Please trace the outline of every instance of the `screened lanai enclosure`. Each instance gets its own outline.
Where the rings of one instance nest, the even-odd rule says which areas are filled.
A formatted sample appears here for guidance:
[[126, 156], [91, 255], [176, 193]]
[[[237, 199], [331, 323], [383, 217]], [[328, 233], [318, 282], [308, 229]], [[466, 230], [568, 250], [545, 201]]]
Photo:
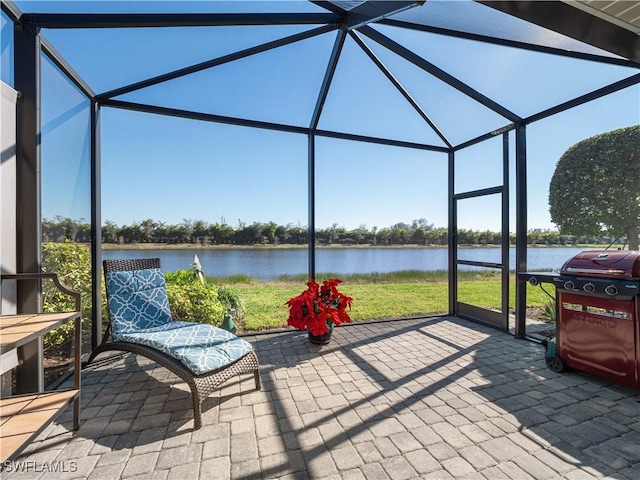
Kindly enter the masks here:
[[[2, 147], [2, 273], [40, 271], [42, 255], [42, 221], [55, 218], [86, 219], [92, 227], [80, 241], [91, 243], [92, 345], [100, 343], [102, 227], [121, 214], [141, 221], [162, 210], [178, 219], [260, 221], [299, 225], [307, 234], [307, 256], [301, 268], [312, 278], [329, 268], [318, 254], [316, 232], [323, 227], [350, 224], [377, 228], [420, 218], [425, 229], [435, 225], [447, 228], [448, 313], [515, 332], [517, 338], [526, 337], [526, 284], [508, 273], [528, 269], [527, 230], [552, 227], [548, 220], [547, 187], [556, 162], [568, 147], [589, 136], [640, 123], [640, 16], [638, 2], [344, 1], [110, 1], [2, 1], [3, 142]], [[479, 304], [461, 287], [459, 272], [471, 269], [501, 273], [491, 309]], [[462, 230], [499, 231], [501, 246], [479, 258], [473, 250], [460, 248]], [[17, 309], [27, 309], [39, 300], [34, 290], [17, 291]], [[8, 129], [5, 111], [16, 112], [15, 133]]]

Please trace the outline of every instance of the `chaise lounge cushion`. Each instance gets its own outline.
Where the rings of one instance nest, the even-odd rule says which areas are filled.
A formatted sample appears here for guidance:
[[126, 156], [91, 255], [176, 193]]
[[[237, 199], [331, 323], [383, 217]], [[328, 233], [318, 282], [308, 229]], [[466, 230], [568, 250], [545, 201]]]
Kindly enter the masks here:
[[109, 293], [108, 297], [109, 309], [111, 317], [112, 331], [114, 340], [119, 340], [120, 335], [162, 326], [172, 321], [164, 276], [160, 268], [152, 268], [143, 270], [106, 272], [106, 288]]
[[119, 339], [123, 341], [145, 345], [158, 350], [180, 361], [196, 375], [203, 374], [223, 367], [241, 358], [252, 350], [251, 344], [225, 330], [205, 324], [177, 321], [172, 321], [171, 323], [141, 331], [122, 334]]
[[196, 375], [204, 374], [233, 363], [252, 350], [251, 344], [224, 330], [211, 325], [173, 320], [171, 316], [164, 275], [159, 268], [151, 268], [129, 271], [112, 271], [105, 274], [114, 340], [146, 345], [162, 352], [181, 362]]

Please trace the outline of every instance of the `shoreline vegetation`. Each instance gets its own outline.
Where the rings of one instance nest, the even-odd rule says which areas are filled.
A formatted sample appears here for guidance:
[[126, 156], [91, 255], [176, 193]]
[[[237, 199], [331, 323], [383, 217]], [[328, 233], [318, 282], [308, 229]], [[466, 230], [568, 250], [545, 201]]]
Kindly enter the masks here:
[[[307, 226], [291, 224], [279, 225], [272, 221], [247, 223], [238, 220], [238, 226], [228, 225], [223, 217], [219, 223], [210, 223], [200, 220], [185, 220], [179, 224], [168, 224], [150, 219], [121, 226], [107, 220], [101, 228], [101, 238], [103, 245], [112, 245], [116, 248], [136, 248], [140, 245], [150, 245], [156, 248], [197, 248], [306, 248], [309, 240], [309, 231]], [[315, 240], [317, 248], [356, 247], [397, 247], [438, 248], [447, 247], [449, 240], [449, 232], [447, 227], [436, 227], [423, 218], [407, 223], [400, 222], [388, 227], [369, 226], [363, 225], [350, 229], [334, 224], [329, 227], [315, 229]], [[92, 240], [92, 226], [83, 219], [76, 220], [57, 216], [52, 220], [42, 218], [42, 238], [44, 242], [65, 242], [86, 243]], [[527, 243], [531, 245], [572, 246], [590, 244], [606, 246], [618, 240], [605, 234], [594, 236], [561, 234], [558, 230], [534, 228], [527, 231]], [[501, 246], [504, 235], [500, 232], [457, 228], [456, 239], [459, 245], [480, 246]], [[516, 234], [510, 231], [507, 236], [510, 244], [515, 246]]]

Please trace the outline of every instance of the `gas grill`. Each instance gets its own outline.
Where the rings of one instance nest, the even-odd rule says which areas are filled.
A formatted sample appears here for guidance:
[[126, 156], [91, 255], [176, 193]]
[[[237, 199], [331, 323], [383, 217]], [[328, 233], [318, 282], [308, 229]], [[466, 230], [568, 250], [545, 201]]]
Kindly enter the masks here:
[[581, 252], [570, 259], [563, 265], [559, 273], [539, 272], [522, 272], [518, 276], [533, 285], [549, 283], [556, 287], [556, 338], [549, 343], [546, 360], [547, 365], [552, 371], [560, 372], [567, 366], [605, 378], [613, 382], [640, 389], [640, 251], [590, 250]]

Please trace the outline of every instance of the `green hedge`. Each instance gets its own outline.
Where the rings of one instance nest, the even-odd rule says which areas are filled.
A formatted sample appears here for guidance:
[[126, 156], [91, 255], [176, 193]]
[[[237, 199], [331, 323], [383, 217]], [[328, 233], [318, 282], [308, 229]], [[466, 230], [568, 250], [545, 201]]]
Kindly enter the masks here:
[[[206, 278], [204, 284], [195, 278], [194, 272], [190, 270], [179, 270], [175, 272], [165, 272], [168, 294], [172, 316], [178, 320], [200, 322], [220, 326], [229, 309], [235, 309], [235, 322], [242, 324], [245, 314], [244, 303], [233, 289], [217, 286]], [[92, 320], [91, 267], [91, 257], [89, 245], [67, 241], [63, 243], [44, 243], [42, 247], [42, 271], [52, 273], [58, 273], [60, 280], [71, 289], [80, 292], [82, 297], [82, 307], [83, 329], [90, 332]], [[44, 281], [42, 294], [43, 312], [70, 311], [74, 308], [73, 299], [56, 289], [52, 281]], [[44, 339], [47, 345], [62, 345], [73, 336], [73, 323], [68, 323], [47, 334]], [[103, 323], [106, 326], [109, 319], [103, 283], [102, 307]]]

